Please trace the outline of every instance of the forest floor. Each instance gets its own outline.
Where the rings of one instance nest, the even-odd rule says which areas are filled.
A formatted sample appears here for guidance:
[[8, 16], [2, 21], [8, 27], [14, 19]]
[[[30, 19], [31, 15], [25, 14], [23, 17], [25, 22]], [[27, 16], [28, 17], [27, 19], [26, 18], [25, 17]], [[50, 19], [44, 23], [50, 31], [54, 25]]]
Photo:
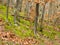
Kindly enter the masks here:
[[[40, 42], [35, 39], [31, 37], [27, 37], [23, 39], [15, 35], [13, 32], [9, 31], [5, 31], [4, 25], [1, 25], [5, 22], [0, 23], [0, 44], [1, 45], [32, 45], [37, 44], [35, 45], [40, 44], [38, 43]], [[0, 18], [0, 22], [2, 21]]]
[[[12, 19], [14, 18], [9, 15], [9, 23], [6, 22], [5, 20], [6, 20], [6, 16], [5, 16], [6, 15], [5, 13], [6, 13], [6, 7], [3, 6], [0, 6], [0, 45], [60, 45], [60, 31], [59, 31], [60, 29], [59, 30], [55, 30], [55, 29], [54, 30], [52, 26], [47, 27], [48, 29], [46, 29], [46, 26], [45, 29], [43, 30], [43, 35], [41, 35], [40, 31], [39, 34], [37, 34], [37, 36], [34, 36], [33, 32], [31, 31], [31, 29], [30, 29], [32, 24], [29, 21], [23, 20], [22, 18], [20, 22], [20, 26], [15, 26], [13, 25], [13, 20]], [[11, 24], [9, 24], [11, 22]], [[57, 27], [56, 29], [58, 29]], [[3, 15], [5, 15], [3, 16]], [[11, 24], [12, 24], [12, 25]], [[29, 27], [30, 27], [30, 28]]]
[[0, 45], [60, 45], [60, 37], [59, 39], [57, 35], [55, 36], [55, 40], [50, 40], [47, 38], [43, 36], [40, 36], [40, 39], [38, 39], [31, 37], [26, 37], [23, 39], [17, 36], [17, 35], [10, 31], [5, 31], [4, 25], [3, 24], [2, 26], [3, 22], [1, 23], [2, 20], [0, 18]]

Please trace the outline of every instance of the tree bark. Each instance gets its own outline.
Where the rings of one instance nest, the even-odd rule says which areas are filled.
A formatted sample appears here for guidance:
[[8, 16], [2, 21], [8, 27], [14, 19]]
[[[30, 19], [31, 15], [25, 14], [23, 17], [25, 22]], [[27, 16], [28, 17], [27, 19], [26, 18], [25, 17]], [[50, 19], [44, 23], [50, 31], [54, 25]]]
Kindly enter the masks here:
[[39, 3], [37, 3], [36, 6], [36, 14], [34, 24], [34, 34], [38, 33], [37, 32], [38, 21], [39, 11]]

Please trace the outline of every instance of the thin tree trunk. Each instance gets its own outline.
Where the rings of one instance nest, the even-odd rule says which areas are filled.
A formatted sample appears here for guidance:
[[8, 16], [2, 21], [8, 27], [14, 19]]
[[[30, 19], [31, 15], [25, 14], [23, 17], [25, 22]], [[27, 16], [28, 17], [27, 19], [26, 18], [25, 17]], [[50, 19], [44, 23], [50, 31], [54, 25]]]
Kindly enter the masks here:
[[50, 18], [52, 14], [52, 2], [50, 0], [49, 6], [48, 17], [48, 26], [50, 23]]
[[19, 0], [16, 0], [16, 4], [15, 8], [14, 12], [15, 10], [14, 15], [14, 23], [16, 24], [17, 19], [16, 21], [17, 17], [17, 13], [19, 4]]
[[44, 16], [45, 10], [45, 6], [44, 4], [43, 8], [41, 20], [40, 31], [41, 32], [43, 32], [43, 28]]
[[34, 24], [34, 34], [38, 33], [37, 32], [37, 28], [38, 22], [39, 10], [39, 3], [37, 3], [36, 6], [36, 14]]
[[6, 18], [7, 23], [8, 22], [8, 18], [9, 10], [9, 6], [10, 0], [7, 0], [7, 7]]
[[20, 0], [20, 7], [19, 5], [20, 9], [20, 13], [22, 9], [22, 6], [23, 0]]

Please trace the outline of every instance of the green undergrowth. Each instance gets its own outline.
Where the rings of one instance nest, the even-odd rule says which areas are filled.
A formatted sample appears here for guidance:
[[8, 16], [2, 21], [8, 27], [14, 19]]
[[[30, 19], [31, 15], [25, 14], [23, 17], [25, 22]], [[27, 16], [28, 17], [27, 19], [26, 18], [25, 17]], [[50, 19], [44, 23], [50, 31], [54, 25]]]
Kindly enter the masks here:
[[[6, 21], [5, 27], [6, 29], [4, 30], [9, 31], [11, 31], [20, 37], [25, 38], [23, 37], [27, 37], [34, 36], [33, 32], [34, 31], [30, 29], [29, 26], [34, 25], [32, 24], [28, 21], [24, 20], [25, 19], [20, 18], [20, 22], [19, 23], [18, 21], [19, 25], [15, 25], [14, 22], [14, 17], [10, 15], [12, 14], [9, 14], [8, 18], [8, 22], [6, 22], [7, 20], [6, 19], [6, 14], [5, 15], [1, 14], [0, 13], [0, 17], [4, 20], [5, 20], [5, 23]], [[1, 6], [0, 4], [0, 9], [4, 12], [2, 13], [6, 13], [6, 8], [5, 6]], [[23, 15], [22, 13], [21, 15]]]
[[8, 25], [5, 26], [8, 31], [9, 29], [17, 35], [21, 37], [27, 37], [35, 35], [33, 34], [33, 30], [32, 30], [29, 28], [30, 24], [30, 22], [22, 19], [20, 19], [20, 21], [19, 25], [15, 25], [13, 19], [13, 17], [8, 18], [11, 19], [8, 21], [12, 24], [10, 26]]
[[[44, 26], [43, 33], [42, 31], [43, 36], [44, 36], [49, 39], [51, 40], [55, 40], [55, 36], [59, 36], [57, 37], [60, 38], [60, 32], [54, 29], [52, 25], [48, 26]], [[40, 27], [38, 27], [38, 31], [40, 31]], [[40, 32], [39, 34], [41, 34]], [[57, 28], [58, 28], [58, 27], [57, 26]]]
[[45, 36], [48, 38], [50, 38], [50, 40], [54, 40], [56, 35], [57, 36], [60, 38], [60, 32], [54, 29], [53, 26], [48, 26], [44, 27], [49, 29], [47, 30], [43, 30], [44, 37]]

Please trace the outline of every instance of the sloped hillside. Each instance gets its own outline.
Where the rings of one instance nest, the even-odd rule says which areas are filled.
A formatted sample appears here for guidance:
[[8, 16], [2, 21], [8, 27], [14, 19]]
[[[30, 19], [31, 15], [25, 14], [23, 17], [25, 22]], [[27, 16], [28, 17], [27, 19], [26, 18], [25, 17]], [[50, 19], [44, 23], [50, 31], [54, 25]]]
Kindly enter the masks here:
[[[26, 12], [19, 12], [19, 15], [21, 15], [21, 17], [17, 16], [18, 18], [17, 18], [16, 24], [14, 23], [14, 15], [11, 14], [11, 9], [9, 8], [9, 12], [8, 13], [9, 15], [8, 15], [8, 22], [6, 16], [7, 16], [6, 11], [7, 9], [6, 6], [0, 4], [0, 45], [60, 45], [60, 19], [59, 16], [60, 16], [60, 13], [56, 13], [56, 15], [54, 14], [54, 16], [51, 16], [52, 17], [49, 23], [49, 20], [44, 20], [44, 22], [43, 22], [43, 27], [44, 27], [43, 32], [40, 32], [40, 23], [42, 22], [39, 20], [40, 22], [38, 22], [38, 29], [37, 29], [37, 32], [36, 35], [34, 34], [34, 16], [35, 16], [35, 7], [33, 7], [31, 8], [31, 12], [30, 12], [30, 18], [26, 18], [27, 15], [26, 15]], [[45, 19], [48, 18], [48, 14]], [[52, 22], [51, 20], [55, 20]], [[53, 17], [55, 18], [53, 19]], [[12, 12], [13, 13], [13, 11]], [[13, 9], [12, 9], [13, 10]], [[54, 22], [55, 21], [55, 22]]]

